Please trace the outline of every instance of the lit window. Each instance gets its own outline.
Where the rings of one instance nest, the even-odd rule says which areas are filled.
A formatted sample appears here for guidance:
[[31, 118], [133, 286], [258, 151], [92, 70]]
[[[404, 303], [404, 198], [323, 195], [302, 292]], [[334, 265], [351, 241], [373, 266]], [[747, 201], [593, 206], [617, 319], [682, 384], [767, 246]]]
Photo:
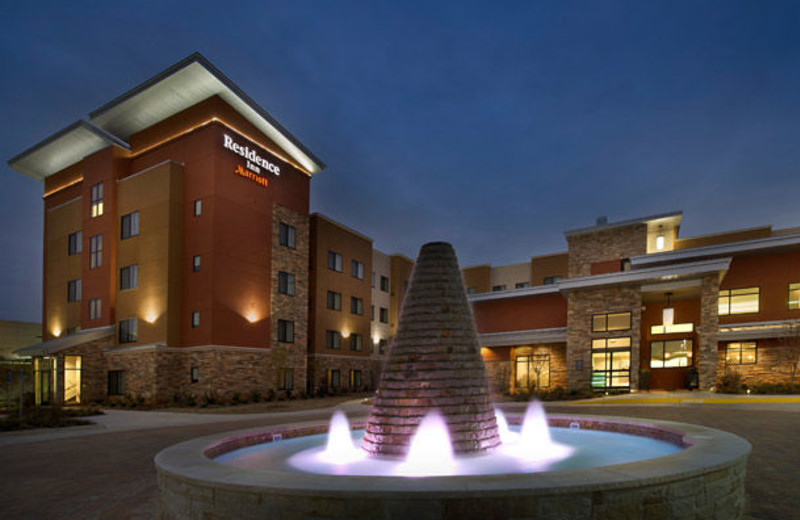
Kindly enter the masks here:
[[119, 370], [108, 371], [108, 396], [117, 395], [125, 395], [125, 371]]
[[362, 315], [363, 313], [363, 299], [355, 297], [351, 297], [351, 314]]
[[341, 335], [338, 331], [326, 330], [326, 348], [329, 349], [337, 350], [341, 348]]
[[82, 252], [82, 231], [78, 231], [70, 234], [68, 238], [68, 255], [73, 255], [78, 254]]
[[363, 339], [361, 335], [354, 333], [350, 335], [350, 351], [356, 351], [360, 352], [363, 348]]
[[389, 321], [389, 310], [386, 308], [382, 308], [382, 306], [379, 310], [379, 318], [381, 323], [388, 323]]
[[630, 374], [631, 340], [630, 336], [617, 338], [597, 339], [592, 341], [592, 373], [591, 386], [597, 389], [610, 388], [625, 388], [630, 386]]
[[202, 199], [195, 199], [193, 203], [193, 210], [194, 216], [200, 216], [202, 213]]
[[796, 310], [800, 309], [800, 281], [795, 283], [789, 283], [789, 294], [788, 305], [790, 310]]
[[124, 267], [120, 269], [120, 290], [134, 289], [138, 287], [138, 263], [133, 265]]
[[341, 254], [329, 250], [328, 255], [328, 269], [333, 270], [338, 272], [342, 272], [343, 270], [342, 258]]
[[77, 302], [81, 300], [81, 279], [73, 280], [68, 282], [68, 302]]
[[137, 340], [138, 319], [134, 318], [124, 319], [119, 322], [119, 343], [129, 343], [136, 342]]
[[726, 364], [730, 365], [757, 364], [757, 342], [737, 342], [735, 343], [728, 343], [726, 347]]
[[279, 225], [279, 245], [293, 249], [297, 248], [296, 247], [296, 228], [287, 224], [281, 222]]
[[139, 235], [139, 212], [137, 211], [121, 216], [121, 238], [122, 240]]
[[651, 326], [651, 334], [654, 335], [664, 334], [683, 333], [688, 333], [693, 332], [694, 328], [693, 323], [678, 323], [680, 324], [664, 325], [655, 325]]
[[364, 279], [364, 264], [356, 260], [351, 260], [351, 272], [352, 276], [358, 279]]
[[732, 289], [719, 291], [719, 315], [729, 315], [755, 313], [759, 313], [759, 307], [760, 287], [750, 287], [748, 288]]
[[193, 311], [191, 317], [191, 328], [195, 328], [199, 327], [200, 323], [200, 312], [198, 311]]
[[102, 235], [96, 235], [90, 238], [90, 269], [98, 268], [102, 266], [103, 258], [103, 239]]
[[283, 368], [281, 371], [281, 383], [280, 390], [293, 390], [294, 377], [293, 368]]
[[389, 278], [385, 276], [380, 276], [380, 290], [384, 292], [389, 292]]
[[506, 290], [506, 285], [504, 284], [500, 284], [502, 285], [498, 285], [492, 286], [491, 290], [494, 292], [496, 292]]
[[530, 282], [519, 282], [515, 284], [515, 288], [518, 289], [530, 287]]
[[341, 293], [336, 292], [332, 291], [327, 291], [327, 308], [333, 310], [337, 310], [337, 311], [341, 310]]
[[601, 332], [627, 330], [631, 328], [631, 312], [625, 312], [623, 313], [599, 314], [592, 317], [592, 332]]
[[104, 211], [103, 200], [103, 183], [99, 183], [91, 187], [91, 218], [102, 216]]
[[193, 272], [199, 272], [201, 268], [201, 256], [199, 255], [194, 255], [193, 258], [192, 264], [192, 268]]
[[294, 343], [294, 322], [292, 321], [278, 319], [278, 341], [282, 343]]
[[290, 273], [282, 272], [282, 271], [278, 273], [278, 293], [294, 296], [295, 294], [295, 275]]
[[550, 358], [549, 354], [534, 354], [532, 355], [523, 355], [515, 357], [515, 380], [517, 388], [527, 390], [550, 387]]
[[688, 339], [683, 339], [679, 340], [659, 341], [651, 341], [651, 355], [650, 368], [662, 368], [685, 367], [691, 366], [692, 350], [692, 340]]
[[89, 301], [89, 320], [95, 320], [100, 319], [102, 314], [102, 302], [100, 298], [96, 298]]
[[354, 389], [359, 389], [362, 385], [362, 374], [361, 370], [350, 370], [350, 387]]

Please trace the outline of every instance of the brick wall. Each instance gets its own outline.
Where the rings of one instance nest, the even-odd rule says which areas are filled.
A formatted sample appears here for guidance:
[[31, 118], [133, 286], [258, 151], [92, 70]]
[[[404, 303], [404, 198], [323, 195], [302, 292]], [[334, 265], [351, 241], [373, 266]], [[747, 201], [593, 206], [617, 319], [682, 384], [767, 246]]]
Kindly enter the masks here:
[[[339, 390], [351, 390], [372, 389], [375, 376], [376, 364], [369, 358], [341, 355], [331, 355], [317, 354], [309, 357], [310, 370], [309, 374], [312, 393], [318, 390], [328, 388], [328, 370], [339, 370], [340, 378]], [[362, 388], [350, 388], [350, 370], [362, 370]]]

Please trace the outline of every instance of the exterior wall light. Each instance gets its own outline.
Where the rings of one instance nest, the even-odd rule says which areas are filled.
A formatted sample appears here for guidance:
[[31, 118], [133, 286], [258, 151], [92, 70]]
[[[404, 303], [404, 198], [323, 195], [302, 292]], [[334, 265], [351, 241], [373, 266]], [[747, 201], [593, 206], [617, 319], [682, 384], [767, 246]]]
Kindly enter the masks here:
[[659, 225], [658, 234], [656, 237], [656, 249], [660, 251], [664, 249], [665, 247], [665, 236], [663, 232], [663, 227]]

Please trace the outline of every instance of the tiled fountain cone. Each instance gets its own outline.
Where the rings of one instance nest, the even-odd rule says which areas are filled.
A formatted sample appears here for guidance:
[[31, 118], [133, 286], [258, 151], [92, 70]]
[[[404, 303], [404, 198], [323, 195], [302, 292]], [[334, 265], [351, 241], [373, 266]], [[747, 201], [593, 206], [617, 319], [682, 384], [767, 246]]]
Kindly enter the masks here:
[[486, 374], [471, 310], [466, 295], [456, 255], [451, 245], [443, 242], [425, 244], [421, 249], [404, 302], [395, 339], [390, 351], [371, 413], [367, 423], [362, 448], [375, 455], [399, 456], [407, 453], [412, 437], [423, 417], [431, 410], [438, 409], [447, 421], [454, 451], [458, 454], [478, 454], [494, 450], [500, 442]]

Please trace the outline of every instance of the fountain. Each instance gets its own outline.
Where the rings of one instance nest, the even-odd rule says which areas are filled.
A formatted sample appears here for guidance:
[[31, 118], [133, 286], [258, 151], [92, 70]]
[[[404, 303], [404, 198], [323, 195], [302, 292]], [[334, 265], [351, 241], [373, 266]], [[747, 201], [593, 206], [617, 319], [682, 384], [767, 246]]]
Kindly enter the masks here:
[[473, 321], [454, 251], [448, 243], [431, 243], [422, 247], [406, 297], [398, 331], [368, 420], [349, 423], [343, 412], [335, 412], [330, 424], [289, 425], [270, 430], [258, 429], [192, 440], [166, 449], [155, 458], [159, 481], [159, 514], [161, 518], [340, 518], [344, 519], [463, 518], [704, 518], [708, 517], [741, 518], [744, 510], [744, 472], [749, 443], [729, 433], [688, 424], [593, 417], [545, 416], [540, 403], [531, 402], [524, 417], [504, 415], [492, 405]]

